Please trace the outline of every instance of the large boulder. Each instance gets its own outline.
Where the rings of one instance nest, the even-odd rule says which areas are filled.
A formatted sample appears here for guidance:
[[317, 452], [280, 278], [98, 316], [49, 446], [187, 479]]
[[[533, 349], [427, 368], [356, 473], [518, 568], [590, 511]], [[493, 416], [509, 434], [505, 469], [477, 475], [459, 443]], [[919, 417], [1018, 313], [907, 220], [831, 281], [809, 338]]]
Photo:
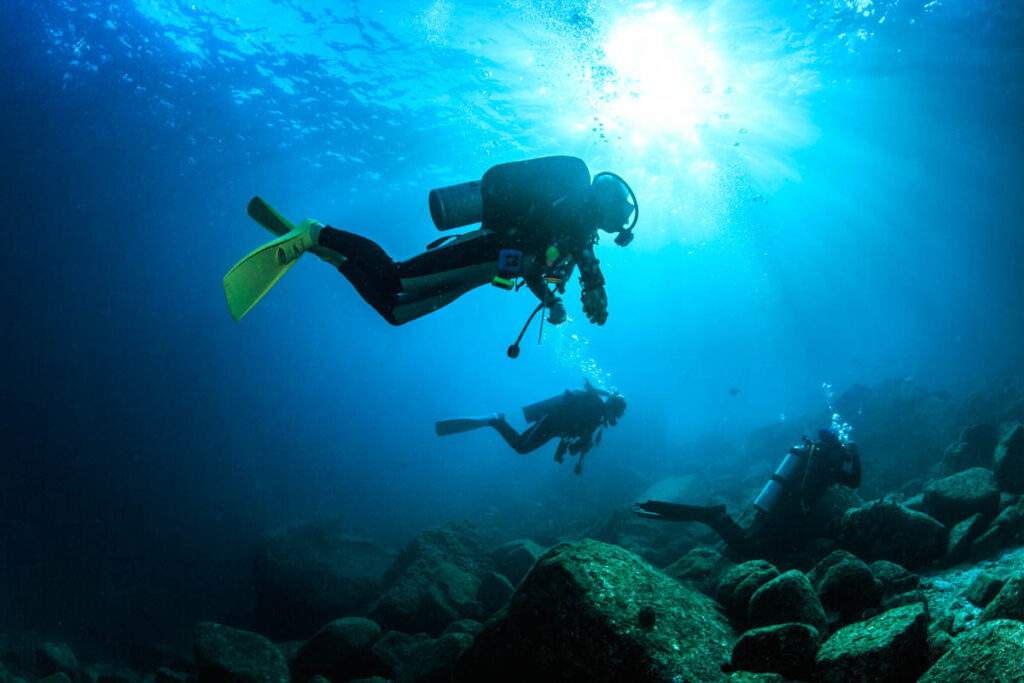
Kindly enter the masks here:
[[955, 640], [950, 650], [918, 679], [918, 683], [990, 683], [997, 681], [1004, 683], [1021, 683], [1024, 679], [1024, 622], [1000, 619], [978, 625]]
[[727, 558], [716, 550], [702, 547], [693, 549], [681, 558], [664, 569], [665, 573], [679, 581], [690, 585], [710, 597], [715, 597], [717, 587], [725, 573], [734, 567], [736, 563]]
[[1003, 585], [995, 596], [987, 605], [978, 619], [982, 622], [1003, 619], [1013, 619], [1024, 622], [1024, 572], [1011, 576]]
[[471, 523], [463, 521], [455, 521], [424, 531], [400, 553], [386, 574], [384, 591], [371, 607], [368, 616], [387, 630], [397, 630], [409, 633], [424, 632], [432, 636], [439, 636], [450, 622], [465, 618], [480, 620], [484, 617], [484, 608], [477, 598], [481, 582], [488, 571], [492, 570], [490, 554]]
[[1024, 425], [1017, 423], [1010, 430], [997, 446], [995, 451], [993, 469], [996, 481], [1001, 490], [1018, 493], [1024, 493]]
[[941, 477], [975, 467], [992, 468], [994, 451], [999, 439], [999, 431], [997, 425], [990, 423], [984, 423], [967, 427], [962, 430], [958, 440], [947, 447], [942, 460], [935, 472]]
[[278, 649], [262, 635], [232, 628], [211, 622], [200, 622], [194, 631], [194, 646], [198, 683], [290, 683], [289, 670], [284, 658]]
[[328, 622], [343, 616], [362, 613], [382, 587], [382, 577], [394, 559], [394, 554], [367, 540], [347, 534], [345, 525], [338, 519], [332, 518], [288, 526], [265, 534], [254, 544], [252, 559], [254, 585], [264, 621], [263, 629], [281, 639], [305, 637]]
[[749, 604], [751, 597], [760, 587], [779, 576], [779, 571], [775, 566], [764, 560], [751, 560], [737, 565], [726, 572], [717, 584], [715, 597], [725, 610], [728, 615], [737, 623], [745, 623]]
[[841, 540], [842, 546], [867, 562], [883, 559], [898, 563], [909, 569], [915, 569], [943, 556], [946, 550], [946, 528], [934, 518], [892, 502], [879, 501], [866, 506], [849, 510], [844, 518]]
[[878, 605], [883, 597], [884, 587], [871, 570], [862, 560], [845, 551], [835, 551], [821, 561], [809, 572], [808, 577], [826, 609], [838, 612], [843, 621], [849, 621], [860, 615], [865, 609]]
[[924, 494], [925, 512], [945, 525], [950, 527], [978, 513], [991, 520], [999, 510], [1000, 494], [992, 470], [980, 467], [974, 467], [932, 482], [926, 488]]
[[398, 670], [394, 683], [451, 683], [456, 662], [461, 655], [472, 644], [473, 636], [465, 633], [449, 633], [422, 643], [413, 648]]
[[747, 622], [751, 628], [792, 622], [810, 625], [821, 635], [828, 634], [828, 622], [822, 605], [806, 575], [797, 570], [791, 570], [784, 573], [760, 587], [751, 597], [748, 609]]
[[80, 674], [80, 666], [72, 650], [67, 644], [59, 642], [43, 642], [36, 648], [34, 674], [37, 679], [42, 679], [57, 673], [63, 673], [73, 680], [77, 679]]
[[538, 558], [543, 554], [544, 548], [530, 539], [523, 539], [506, 543], [496, 548], [492, 552], [493, 561], [498, 571], [504, 574], [511, 584], [515, 587], [524, 578]]
[[517, 589], [509, 605], [491, 619], [456, 664], [456, 683], [487, 681], [495, 683], [548, 680], [555, 674], [562, 683], [596, 683], [616, 681], [647, 683], [687, 680], [712, 682], [725, 680], [719, 665], [728, 657], [733, 634], [713, 603], [698, 591], [685, 587], [622, 548], [591, 540], [559, 545], [545, 552]]
[[983, 534], [986, 530], [988, 522], [982, 514], [978, 513], [956, 524], [949, 532], [947, 541], [946, 560], [947, 564], [955, 564], [967, 559], [971, 551], [973, 542]]
[[331, 681], [345, 681], [356, 678], [385, 673], [370, 654], [370, 649], [381, 635], [381, 629], [374, 621], [360, 617], [347, 617], [332, 622], [321, 629], [298, 650], [292, 669], [294, 680], [305, 682], [315, 675], [321, 675]]
[[914, 680], [927, 668], [929, 661], [927, 634], [928, 617], [925, 607], [920, 602], [887, 611], [863, 622], [854, 623], [839, 630], [822, 645], [816, 657], [821, 683], [846, 683], [850, 681], [870, 681], [874, 683], [903, 683]]
[[785, 623], [749, 630], [742, 634], [734, 646], [731, 657], [731, 665], [733, 669], [761, 673], [777, 673], [792, 679], [810, 678], [815, 666], [815, 655], [820, 644], [820, 635], [813, 627], [800, 623]]
[[1011, 506], [1004, 509], [999, 513], [986, 530], [971, 543], [970, 554], [976, 558], [983, 557], [1014, 543], [1022, 524], [1022, 516], [1021, 509], [1016, 506]]

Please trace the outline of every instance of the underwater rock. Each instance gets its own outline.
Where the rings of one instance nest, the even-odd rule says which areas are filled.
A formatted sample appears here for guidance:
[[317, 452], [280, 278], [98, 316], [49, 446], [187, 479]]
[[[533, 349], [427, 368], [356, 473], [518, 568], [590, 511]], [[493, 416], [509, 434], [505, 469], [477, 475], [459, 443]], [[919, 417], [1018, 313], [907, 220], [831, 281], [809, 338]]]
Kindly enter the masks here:
[[927, 640], [929, 666], [933, 665], [939, 659], [950, 650], [954, 642], [953, 637], [948, 633], [940, 629], [929, 629]]
[[791, 570], [784, 573], [760, 587], [752, 596], [748, 607], [747, 622], [751, 628], [792, 622], [810, 625], [822, 636], [829, 633], [828, 622], [821, 602], [806, 575], [797, 570]]
[[667, 574], [679, 581], [690, 585], [713, 599], [716, 595], [716, 589], [724, 574], [737, 564], [714, 549], [701, 547], [693, 549], [681, 558], [663, 570]]
[[870, 681], [874, 683], [902, 683], [915, 680], [928, 666], [927, 628], [929, 618], [923, 605], [915, 604], [890, 610], [865, 621], [852, 624], [837, 631], [821, 646], [816, 658], [820, 679], [824, 683], [846, 683], [850, 681]]
[[[187, 683], [195, 679], [192, 675], [182, 672], [176, 671], [166, 667], [161, 667], [153, 674], [152, 683]], [[103, 683], [104, 678], [99, 678], [96, 683]]]
[[788, 683], [786, 679], [781, 674], [767, 673], [758, 673], [743, 671], [738, 671], [730, 674], [728, 678], [728, 683]]
[[503, 574], [513, 586], [517, 586], [526, 575], [544, 551], [543, 547], [531, 540], [526, 539], [505, 543], [492, 551], [492, 557], [497, 570]]
[[716, 588], [715, 598], [724, 607], [727, 614], [737, 623], [745, 623], [749, 604], [751, 596], [762, 586], [780, 575], [779, 571], [770, 563], [764, 560], [751, 560], [737, 565], [725, 573]]
[[1004, 581], [986, 572], [982, 571], [977, 574], [968, 587], [965, 593], [967, 600], [979, 608], [983, 608], [990, 603], [992, 599], [996, 596], [1004, 584]]
[[296, 681], [305, 681], [318, 674], [332, 681], [345, 681], [354, 678], [384, 673], [370, 653], [370, 649], [382, 634], [381, 628], [371, 620], [359, 617], [346, 617], [332, 622], [321, 629], [297, 652], [291, 671]]
[[1000, 493], [992, 471], [978, 466], [930, 483], [926, 488], [924, 494], [925, 512], [949, 527], [980, 512], [988, 520], [995, 516], [999, 509]]
[[1024, 669], [1021, 664], [1024, 659], [1024, 623], [1012, 620], [997, 620], [979, 625], [956, 639], [948, 652], [944, 655], [918, 679], [918, 683], [991, 683], [996, 680], [1005, 683], [1019, 683], [1024, 680]]
[[194, 644], [198, 683], [290, 683], [290, 674], [284, 658], [271, 642], [261, 635], [246, 631], [235, 629], [212, 622], [201, 622], [195, 627]]
[[470, 619], [463, 619], [451, 623], [445, 630], [442, 635], [450, 633], [466, 633], [470, 635], [476, 635], [482, 629], [483, 625], [481, 622]]
[[1024, 493], [1024, 425], [1017, 423], [1010, 430], [997, 446], [995, 451], [993, 469], [996, 481], [1001, 490], [1016, 493]]
[[493, 571], [487, 571], [480, 582], [476, 595], [476, 599], [482, 607], [484, 617], [488, 617], [506, 604], [516, 589], [504, 575]]
[[1000, 619], [1013, 619], [1024, 622], [1024, 572], [1009, 577], [999, 591], [983, 610], [979, 618], [980, 623]]
[[80, 678], [81, 668], [71, 648], [66, 643], [50, 642], [44, 642], [37, 647], [35, 652], [34, 675], [35, 679], [43, 679], [57, 673], [63, 673], [73, 680]]
[[72, 683], [72, 679], [68, 675], [63, 672], [57, 672], [47, 676], [36, 679], [36, 683]]
[[885, 560], [877, 560], [869, 565], [871, 572], [882, 583], [884, 596], [890, 596], [906, 592], [917, 588], [920, 583], [920, 576], [911, 572], [901, 565], [897, 563]]
[[1013, 543], [1021, 526], [1021, 512], [1017, 506], [1006, 508], [996, 517], [986, 531], [972, 542], [970, 553], [977, 558], [984, 557]]
[[884, 501], [879, 501], [847, 512], [844, 520], [841, 541], [842, 546], [867, 562], [883, 559], [898, 563], [912, 570], [944, 555], [946, 548], [946, 528], [939, 522], [926, 514], [910, 510], [900, 504]]
[[971, 544], [987, 529], [987, 521], [982, 514], [978, 513], [960, 522], [950, 530], [947, 541], [946, 560], [947, 564], [955, 564], [966, 559], [971, 551]]
[[385, 576], [385, 590], [371, 607], [368, 616], [385, 628], [412, 633], [423, 631], [432, 636], [440, 635], [450, 622], [463, 618], [482, 619], [484, 611], [476, 596], [484, 574], [492, 569], [490, 555], [473, 525], [465, 521], [455, 521], [424, 531], [401, 552]]
[[562, 683], [598, 683], [616, 681], [647, 683], [687, 680], [713, 682], [725, 679], [719, 665], [728, 657], [733, 633], [714, 605], [705, 595], [682, 585], [621, 548], [589, 539], [556, 546], [545, 553], [517, 589], [510, 603], [488, 622], [456, 664], [456, 683], [495, 683], [549, 680], [554, 671]]
[[469, 647], [473, 640], [473, 636], [465, 633], [450, 633], [421, 643], [412, 649], [402, 663], [395, 678], [395, 683], [451, 683], [455, 664], [461, 654]]
[[263, 629], [278, 638], [306, 637], [337, 617], [362, 613], [382, 587], [382, 576], [396, 556], [370, 541], [346, 534], [342, 520], [331, 518], [289, 526], [264, 534], [254, 545], [252, 555], [255, 590], [264, 618]]
[[430, 637], [424, 633], [410, 634], [394, 631], [388, 631], [371, 647], [371, 654], [380, 665], [386, 678], [391, 679], [396, 678], [404, 663], [409, 659], [419, 646], [429, 641]]
[[845, 551], [836, 551], [821, 561], [809, 572], [808, 577], [819, 597], [825, 609], [839, 612], [843, 621], [848, 621], [860, 615], [865, 609], [878, 605], [883, 597], [884, 589], [882, 582], [877, 579], [867, 564], [855, 556]]
[[855, 490], [843, 485], [831, 485], [814, 505], [805, 517], [806, 523], [805, 535], [809, 537], [838, 538], [841, 532], [843, 521], [848, 510], [863, 506], [865, 502]]
[[936, 468], [935, 472], [939, 477], [946, 476], [968, 469], [976, 467], [992, 468], [994, 452], [999, 439], [999, 431], [997, 425], [990, 423], [984, 423], [963, 428], [957, 441], [951, 444], [946, 448], [942, 460]]
[[815, 656], [820, 644], [820, 636], [816, 629], [804, 623], [784, 623], [749, 630], [742, 634], [734, 646], [731, 657], [731, 666], [735, 669], [760, 673], [777, 673], [787, 678], [798, 679], [812, 676], [815, 666]]

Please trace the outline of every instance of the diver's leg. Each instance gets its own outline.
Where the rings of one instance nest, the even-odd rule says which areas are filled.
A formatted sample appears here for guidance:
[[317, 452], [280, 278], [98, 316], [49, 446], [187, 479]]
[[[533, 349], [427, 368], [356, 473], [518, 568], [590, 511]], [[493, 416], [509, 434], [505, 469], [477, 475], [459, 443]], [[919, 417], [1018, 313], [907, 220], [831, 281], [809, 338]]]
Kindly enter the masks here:
[[746, 555], [750, 554], [753, 544], [746, 531], [727, 514], [725, 505], [701, 506], [678, 504], [659, 501], [647, 501], [637, 505], [637, 514], [651, 518], [672, 521], [689, 521], [702, 523], [710, 527], [730, 547]]
[[524, 454], [537, 449], [556, 435], [548, 427], [548, 416], [544, 416], [522, 433], [518, 433], [508, 424], [503, 415], [500, 415], [489, 424], [496, 430], [517, 453]]
[[497, 261], [504, 238], [492, 232], [480, 230], [460, 236], [455, 240], [445, 245], [396, 264], [397, 271], [401, 284], [401, 292], [397, 298], [393, 314], [400, 324], [430, 313], [452, 302], [470, 290], [490, 282], [498, 272]]
[[401, 285], [397, 272], [396, 264], [378, 244], [364, 237], [348, 232], [325, 226], [320, 231], [318, 245], [341, 254], [344, 258], [338, 269], [354, 286], [362, 298], [392, 324], [400, 324], [393, 315], [393, 311]]

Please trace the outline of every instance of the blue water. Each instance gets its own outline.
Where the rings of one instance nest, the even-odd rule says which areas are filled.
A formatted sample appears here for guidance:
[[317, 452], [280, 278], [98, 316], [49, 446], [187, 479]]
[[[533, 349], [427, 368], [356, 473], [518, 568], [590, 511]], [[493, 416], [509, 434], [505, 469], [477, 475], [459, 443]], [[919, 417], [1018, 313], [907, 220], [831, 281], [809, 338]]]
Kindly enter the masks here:
[[[405, 1], [114, 2], [7, 0], [0, 10], [2, 189], [8, 235], [4, 273], [2, 534], [0, 628], [30, 628], [69, 639], [173, 639], [198, 618], [226, 618], [245, 592], [248, 544], [258, 533], [286, 522], [342, 514], [354, 532], [397, 546], [428, 525], [557, 499], [582, 514], [601, 514], [707, 455], [684, 447], [705, 434], [730, 439], [754, 427], [825, 409], [829, 393], [907, 375], [929, 388], [969, 392], [1021, 368], [1024, 232], [1022, 228], [1024, 13], [1018, 3], [982, 0], [650, 3]], [[330, 267], [307, 255], [242, 322], [230, 320], [220, 280], [232, 263], [269, 236], [244, 213], [249, 198], [258, 193], [295, 221], [310, 217], [372, 237], [397, 258], [411, 257], [436, 237], [425, 202], [431, 188], [479, 178], [494, 163], [565, 153], [626, 177], [640, 200], [637, 239], [624, 250], [607, 239], [596, 248], [608, 283], [610, 320], [598, 329], [582, 316], [575, 285], [566, 298], [571, 320], [536, 340], [534, 327], [515, 362], [504, 355], [533, 305], [528, 294], [484, 288], [421, 320], [392, 329]], [[629, 411], [590, 458], [581, 481], [543, 451], [515, 457], [490, 430], [439, 440], [432, 432], [437, 418], [504, 411], [520, 427], [519, 406], [580, 385], [584, 378], [627, 395]]]

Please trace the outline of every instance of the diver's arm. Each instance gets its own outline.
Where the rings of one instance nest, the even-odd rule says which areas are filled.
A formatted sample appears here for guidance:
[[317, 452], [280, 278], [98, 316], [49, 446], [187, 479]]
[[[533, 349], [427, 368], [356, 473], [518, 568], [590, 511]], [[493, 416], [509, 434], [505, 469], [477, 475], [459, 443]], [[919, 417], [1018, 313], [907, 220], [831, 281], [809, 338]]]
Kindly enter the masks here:
[[572, 254], [572, 255], [578, 266], [584, 291], [602, 286], [606, 283], [599, 266], [599, 261], [594, 253], [592, 246], [588, 246]]
[[840, 481], [838, 482], [855, 489], [860, 486], [862, 473], [860, 456], [856, 444], [852, 442], [846, 445], [846, 449], [850, 456], [851, 468], [849, 472], [841, 469]]

